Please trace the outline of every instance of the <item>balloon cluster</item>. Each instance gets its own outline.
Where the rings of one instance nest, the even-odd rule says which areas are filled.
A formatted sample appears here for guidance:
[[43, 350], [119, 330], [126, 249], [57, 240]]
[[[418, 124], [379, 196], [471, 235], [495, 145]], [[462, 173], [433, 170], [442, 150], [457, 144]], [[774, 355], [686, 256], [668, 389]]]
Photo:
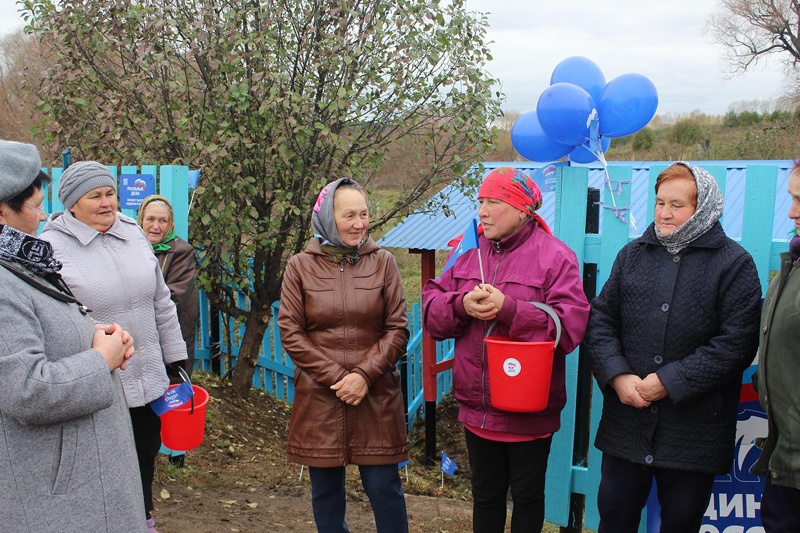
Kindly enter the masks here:
[[645, 76], [633, 73], [623, 74], [606, 83], [603, 73], [595, 63], [585, 57], [573, 56], [560, 62], [551, 74], [550, 86], [540, 95], [536, 109], [524, 114], [515, 121], [511, 131], [511, 138], [514, 148], [524, 157], [532, 161], [547, 162], [568, 156], [571, 161], [578, 163], [592, 163], [609, 149], [611, 138], [628, 136], [645, 127], [655, 115], [658, 103], [658, 95], [654, 84]]

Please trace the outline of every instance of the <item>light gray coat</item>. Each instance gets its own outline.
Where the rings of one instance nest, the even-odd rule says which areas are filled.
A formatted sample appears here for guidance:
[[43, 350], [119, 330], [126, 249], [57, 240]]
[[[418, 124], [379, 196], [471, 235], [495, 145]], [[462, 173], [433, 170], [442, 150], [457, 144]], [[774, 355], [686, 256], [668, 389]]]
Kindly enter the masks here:
[[118, 371], [110, 373], [102, 355], [91, 347], [94, 328], [91, 320], [79, 312], [78, 304], [59, 301], [31, 286], [0, 265], [0, 309], [3, 317], [0, 332], [0, 497], [0, 529], [5, 533], [141, 532], [145, 530], [145, 513], [132, 430]]
[[132, 335], [136, 353], [121, 376], [128, 407], [140, 407], [161, 396], [170, 384], [163, 364], [187, 359], [186, 348], [181, 332], [176, 309], [149, 241], [133, 219], [121, 213], [117, 213], [117, 220], [106, 233], [101, 233], [76, 219], [70, 212], [54, 214], [46, 225], [40, 237], [52, 244], [56, 258], [63, 263], [61, 275], [77, 298], [92, 310], [92, 317], [99, 322], [109, 323], [117, 322]]

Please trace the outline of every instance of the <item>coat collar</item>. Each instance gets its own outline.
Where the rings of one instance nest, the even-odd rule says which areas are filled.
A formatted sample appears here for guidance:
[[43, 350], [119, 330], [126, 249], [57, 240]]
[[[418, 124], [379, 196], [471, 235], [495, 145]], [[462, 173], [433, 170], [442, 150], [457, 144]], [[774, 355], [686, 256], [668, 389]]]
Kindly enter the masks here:
[[[313, 255], [320, 255], [328, 257], [331, 256], [323, 251], [317, 238], [313, 236], [309, 241], [305, 249], [305, 252]], [[368, 234], [367, 239], [359, 251], [359, 255], [362, 256], [374, 252], [380, 248]]]
[[115, 221], [109, 229], [104, 233], [98, 231], [80, 221], [68, 212], [55, 213], [47, 224], [52, 224], [54, 228], [72, 235], [83, 245], [87, 245], [96, 237], [102, 235], [110, 235], [122, 240], [129, 240], [130, 234], [125, 231], [124, 224], [136, 224], [134, 220], [127, 216], [118, 212]]

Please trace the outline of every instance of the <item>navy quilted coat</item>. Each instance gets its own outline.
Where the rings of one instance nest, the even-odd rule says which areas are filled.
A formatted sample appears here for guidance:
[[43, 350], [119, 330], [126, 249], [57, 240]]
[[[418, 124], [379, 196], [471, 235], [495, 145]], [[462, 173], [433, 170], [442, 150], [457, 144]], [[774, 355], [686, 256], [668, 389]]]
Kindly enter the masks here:
[[[676, 255], [670, 255], [658, 241], [652, 223], [641, 237], [626, 245], [618, 254], [609, 277], [599, 296], [594, 299], [586, 337], [593, 372], [603, 393], [603, 412], [595, 443], [598, 449], [609, 455], [656, 467], [712, 473], [726, 473], [732, 465], [739, 394], [743, 372], [753, 360], [757, 348], [761, 290], [754, 262], [748, 252], [724, 234], [718, 223]], [[667, 397], [642, 410], [621, 403], [609, 382], [616, 376], [625, 373], [633, 373], [643, 378], [655, 371], [668, 392]]]

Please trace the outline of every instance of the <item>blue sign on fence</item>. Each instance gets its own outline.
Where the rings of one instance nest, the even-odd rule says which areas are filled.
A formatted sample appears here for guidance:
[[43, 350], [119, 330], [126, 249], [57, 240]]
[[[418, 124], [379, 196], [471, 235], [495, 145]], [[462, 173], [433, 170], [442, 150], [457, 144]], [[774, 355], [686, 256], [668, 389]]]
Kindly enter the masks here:
[[556, 163], [552, 163], [540, 168], [534, 170], [530, 172], [530, 176], [539, 187], [542, 192], [548, 192], [555, 191], [556, 173], [558, 167], [566, 166], [568, 162], [560, 162]]
[[143, 199], [155, 193], [155, 177], [150, 174], [120, 174], [120, 201], [122, 209], [138, 209]]

